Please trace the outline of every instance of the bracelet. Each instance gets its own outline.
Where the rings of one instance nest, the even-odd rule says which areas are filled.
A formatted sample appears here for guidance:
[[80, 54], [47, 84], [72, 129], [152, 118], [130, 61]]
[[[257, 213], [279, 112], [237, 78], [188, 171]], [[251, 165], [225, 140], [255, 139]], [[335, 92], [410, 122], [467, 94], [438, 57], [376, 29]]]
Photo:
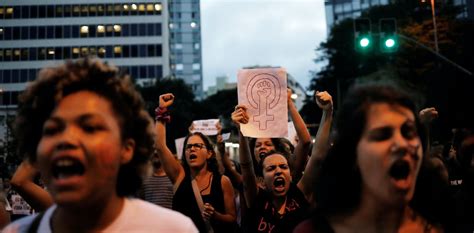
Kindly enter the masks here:
[[157, 107], [155, 110], [155, 121], [160, 121], [164, 123], [170, 123], [171, 121], [170, 111], [166, 108]]

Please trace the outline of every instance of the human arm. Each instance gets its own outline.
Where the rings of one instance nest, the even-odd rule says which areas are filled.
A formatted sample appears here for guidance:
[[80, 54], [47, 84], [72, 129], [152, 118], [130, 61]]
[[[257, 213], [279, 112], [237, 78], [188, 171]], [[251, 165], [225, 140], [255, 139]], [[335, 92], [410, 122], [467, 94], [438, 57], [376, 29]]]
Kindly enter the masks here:
[[223, 163], [223, 158], [225, 151], [225, 146], [223, 142], [222, 135], [222, 127], [219, 121], [216, 124], [217, 132], [218, 130], [216, 137], [216, 148], [217, 146], [216, 154], [216, 158], [218, 166], [218, 170], [220, 174], [224, 174], [225, 170], [225, 167]]
[[7, 206], [7, 202], [6, 195], [3, 190], [0, 190], [0, 229], [4, 229], [3, 228], [10, 223], [10, 213], [6, 210]]
[[224, 205], [225, 213], [221, 213], [215, 210], [213, 206], [208, 203], [205, 203], [204, 208], [203, 217], [206, 219], [212, 219], [216, 221], [225, 222], [231, 223], [236, 221], [236, 211], [234, 199], [234, 193], [232, 185], [228, 177], [224, 175], [221, 178], [221, 187], [223, 192], [224, 198]]
[[[170, 179], [176, 189], [177, 185], [183, 180], [185, 174], [184, 169], [174, 157], [169, 149], [166, 144], [166, 123], [158, 119], [155, 124], [156, 136], [156, 149], [161, 161], [164, 170], [167, 175]], [[174, 98], [173, 94], [166, 94], [160, 95], [159, 100], [159, 108], [166, 108], [172, 105]]]
[[53, 203], [53, 200], [50, 194], [44, 189], [38, 185], [34, 183], [34, 178], [40, 173], [28, 160], [24, 160], [18, 167], [13, 176], [11, 180], [11, 185], [14, 190], [34, 209], [38, 211], [43, 211], [50, 207]]
[[299, 139], [292, 156], [291, 161], [293, 165], [291, 172], [294, 179], [298, 179], [301, 175], [304, 169], [307, 157], [310, 149], [311, 141], [311, 137], [304, 121], [298, 111], [291, 98], [292, 92], [288, 87], [287, 91], [287, 95], [288, 109], [291, 118], [294, 124], [297, 135]]
[[313, 194], [312, 186], [313, 182], [317, 177], [319, 172], [318, 170], [328, 151], [330, 147], [329, 140], [330, 131], [332, 123], [333, 117], [333, 103], [331, 95], [325, 91], [323, 92], [317, 92], [315, 96], [316, 102], [319, 107], [323, 110], [323, 114], [321, 118], [320, 125], [317, 132], [315, 142], [312, 149], [312, 153], [310, 158], [306, 166], [303, 176], [297, 185], [299, 189], [303, 192], [307, 200], [311, 200], [312, 192]]
[[425, 135], [424, 141], [427, 150], [425, 154], [428, 155], [430, 154], [429, 151], [431, 147], [430, 132], [430, 127], [431, 123], [434, 119], [438, 118], [438, 111], [433, 107], [428, 107], [430, 108], [425, 108], [420, 111], [419, 114], [419, 118], [423, 128]]
[[223, 166], [225, 171], [227, 171], [226, 175], [228, 175], [232, 183], [233, 184], [237, 187], [241, 185], [242, 183], [242, 175], [235, 170], [232, 166], [232, 163], [227, 152], [225, 150], [225, 145], [222, 139], [222, 135], [218, 135], [217, 138], [217, 149], [219, 155], [220, 153], [222, 164]]
[[240, 130], [239, 124], [244, 124], [248, 123], [249, 117], [246, 111], [246, 107], [242, 105], [235, 106], [235, 110], [232, 114], [232, 119], [235, 124], [239, 127], [239, 157], [242, 173], [243, 183], [244, 195], [246, 202], [248, 208], [252, 207], [254, 202], [256, 199], [258, 190], [257, 186], [256, 177], [254, 169], [253, 163], [250, 152], [249, 144], [247, 138], [243, 136]]

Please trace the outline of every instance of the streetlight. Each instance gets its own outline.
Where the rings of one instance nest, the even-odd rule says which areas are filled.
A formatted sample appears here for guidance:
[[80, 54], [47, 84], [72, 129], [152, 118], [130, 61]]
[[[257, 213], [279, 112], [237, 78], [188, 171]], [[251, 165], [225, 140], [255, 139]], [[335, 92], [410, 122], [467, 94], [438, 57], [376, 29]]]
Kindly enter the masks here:
[[[435, 0], [430, 0], [431, 5], [432, 17], [433, 24], [434, 30], [435, 49], [436, 52], [439, 53], [438, 41], [437, 34], [436, 18], [435, 15]], [[424, 3], [428, 0], [421, 0], [422, 3]]]

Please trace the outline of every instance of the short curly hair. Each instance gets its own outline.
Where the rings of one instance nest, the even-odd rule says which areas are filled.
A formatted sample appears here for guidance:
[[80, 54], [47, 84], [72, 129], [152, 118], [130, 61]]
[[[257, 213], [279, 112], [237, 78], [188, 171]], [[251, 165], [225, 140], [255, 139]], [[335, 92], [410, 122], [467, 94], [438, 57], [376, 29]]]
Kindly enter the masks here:
[[86, 90], [98, 94], [109, 101], [117, 117], [121, 132], [121, 140], [132, 138], [135, 142], [135, 148], [132, 160], [128, 163], [121, 166], [119, 172], [117, 180], [117, 192], [119, 196], [126, 196], [134, 194], [139, 188], [147, 168], [149, 159], [153, 152], [154, 137], [151, 118], [145, 109], [145, 105], [141, 95], [137, 92], [128, 75], [119, 72], [118, 68], [94, 58], [85, 58], [74, 61], [70, 60], [61, 65], [42, 69], [37, 78], [19, 97], [19, 107], [15, 125], [15, 132], [18, 139], [18, 154], [34, 162], [36, 161], [36, 150], [42, 135], [42, 128], [44, 123], [49, 117], [59, 102], [65, 97], [75, 92]]

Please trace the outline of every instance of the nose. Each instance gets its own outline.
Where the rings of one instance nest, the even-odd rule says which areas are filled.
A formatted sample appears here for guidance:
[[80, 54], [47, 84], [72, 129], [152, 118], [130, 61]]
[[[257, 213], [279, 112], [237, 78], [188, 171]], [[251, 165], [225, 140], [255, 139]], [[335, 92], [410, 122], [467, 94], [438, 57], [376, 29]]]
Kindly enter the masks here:
[[404, 156], [407, 152], [414, 155], [418, 149], [420, 145], [420, 144], [419, 140], [413, 139], [410, 140], [403, 136], [401, 132], [396, 132], [393, 139], [392, 145], [390, 148], [391, 152], [400, 156]]
[[63, 131], [59, 136], [59, 139], [57, 144], [55, 148], [57, 150], [66, 150], [73, 149], [77, 148], [78, 134], [77, 130], [72, 127], [68, 126], [70, 127], [65, 127]]

